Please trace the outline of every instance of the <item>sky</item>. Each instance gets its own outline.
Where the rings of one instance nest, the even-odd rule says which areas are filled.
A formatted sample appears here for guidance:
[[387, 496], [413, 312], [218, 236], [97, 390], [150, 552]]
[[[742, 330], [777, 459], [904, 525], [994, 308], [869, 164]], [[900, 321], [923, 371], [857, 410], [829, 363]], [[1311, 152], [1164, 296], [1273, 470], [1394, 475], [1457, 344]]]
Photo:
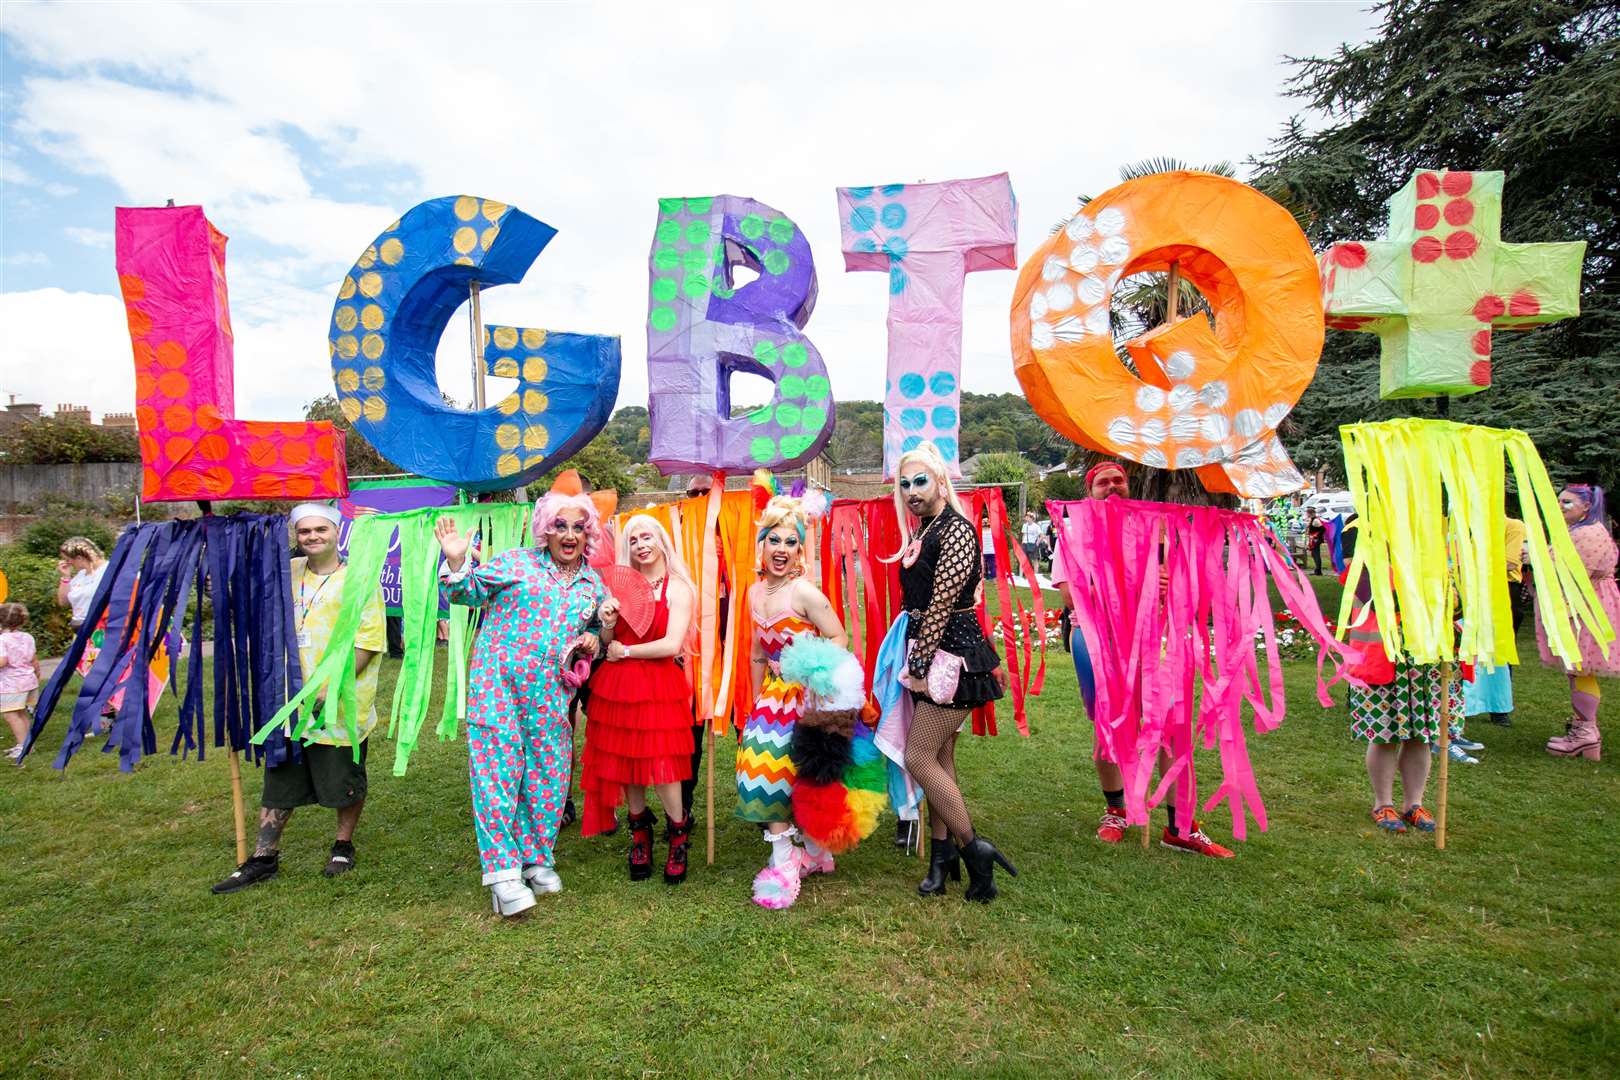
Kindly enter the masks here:
[[[798, 221], [815, 256], [820, 296], [806, 332], [826, 359], [836, 399], [879, 399], [883, 389], [887, 292], [884, 275], [842, 270], [835, 187], [1009, 174], [1019, 205], [1019, 258], [1033, 252], [1084, 193], [1101, 194], [1125, 163], [1166, 154], [1196, 165], [1259, 154], [1299, 105], [1281, 95], [1287, 56], [1321, 55], [1373, 35], [1365, 3], [926, 4], [704, 5], [430, 5], [30, 4], [9, 1], [0, 7], [0, 392], [28, 402], [88, 404], [96, 414], [133, 409], [133, 359], [113, 262], [114, 207], [198, 203], [230, 240], [227, 270], [235, 340], [237, 416], [291, 420], [332, 387], [326, 337], [339, 282], [368, 243], [413, 205], [436, 196], [470, 194], [515, 205], [559, 230], [521, 283], [483, 291], [484, 322], [621, 336], [624, 362], [618, 405], [646, 403], [647, 264], [659, 196], [747, 195]], [[985, 393], [1016, 391], [1008, 344], [1008, 313], [1016, 272], [996, 269], [967, 277], [962, 388]], [[441, 388], [462, 401], [471, 398], [465, 304], [438, 350]]]

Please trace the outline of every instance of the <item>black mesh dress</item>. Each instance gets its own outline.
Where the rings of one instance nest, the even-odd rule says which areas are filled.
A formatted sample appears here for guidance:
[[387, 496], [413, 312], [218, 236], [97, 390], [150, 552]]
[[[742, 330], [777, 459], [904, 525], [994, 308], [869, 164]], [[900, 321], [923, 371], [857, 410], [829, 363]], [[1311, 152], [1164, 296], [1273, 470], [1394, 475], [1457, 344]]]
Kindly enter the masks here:
[[[993, 674], [1001, 661], [981, 629], [974, 610], [982, 569], [982, 557], [978, 532], [963, 515], [947, 504], [938, 517], [922, 521], [917, 531], [922, 537], [920, 556], [911, 567], [902, 564], [899, 573], [904, 608], [911, 614], [906, 637], [912, 644], [908, 671], [914, 679], [925, 679], [937, 648], [964, 658], [956, 695], [945, 707], [971, 709], [1001, 697], [1003, 693]], [[914, 700], [928, 701], [927, 695], [912, 691]]]

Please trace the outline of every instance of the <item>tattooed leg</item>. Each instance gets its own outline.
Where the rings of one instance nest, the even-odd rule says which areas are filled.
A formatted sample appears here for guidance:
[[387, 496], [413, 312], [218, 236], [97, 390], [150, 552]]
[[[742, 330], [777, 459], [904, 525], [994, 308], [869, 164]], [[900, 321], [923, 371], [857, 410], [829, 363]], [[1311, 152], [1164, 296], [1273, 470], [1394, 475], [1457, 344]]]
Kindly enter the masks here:
[[282, 809], [260, 808], [259, 823], [254, 857], [261, 857], [277, 854], [282, 833], [293, 812], [291, 809]]

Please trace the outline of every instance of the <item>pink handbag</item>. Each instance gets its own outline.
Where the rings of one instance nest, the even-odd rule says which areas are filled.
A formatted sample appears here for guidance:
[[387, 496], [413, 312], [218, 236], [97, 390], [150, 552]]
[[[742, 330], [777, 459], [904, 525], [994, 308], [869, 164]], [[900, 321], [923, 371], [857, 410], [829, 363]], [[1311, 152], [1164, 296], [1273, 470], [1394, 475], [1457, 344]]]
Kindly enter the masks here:
[[[949, 705], [956, 695], [962, 670], [965, 664], [964, 658], [937, 647], [925, 678], [928, 696], [936, 704]], [[915, 642], [907, 642], [908, 658]]]
[[937, 648], [928, 671], [926, 681], [930, 698], [937, 704], [948, 705], [953, 702], [957, 692], [961, 672], [965, 663], [964, 658]]

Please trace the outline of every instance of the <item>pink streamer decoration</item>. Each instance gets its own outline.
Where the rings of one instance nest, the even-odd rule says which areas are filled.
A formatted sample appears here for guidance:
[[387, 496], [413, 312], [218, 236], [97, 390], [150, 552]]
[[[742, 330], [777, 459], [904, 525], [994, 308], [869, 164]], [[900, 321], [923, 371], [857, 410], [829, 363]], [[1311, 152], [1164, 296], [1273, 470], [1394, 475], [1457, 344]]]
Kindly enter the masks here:
[[[1102, 501], [1048, 502], [1048, 511], [1058, 527], [1078, 625], [1083, 634], [1095, 674], [1097, 755], [1120, 764], [1125, 778], [1127, 821], [1138, 825], [1173, 791], [1177, 818], [1190, 821], [1199, 796], [1193, 754], [1198, 738], [1207, 750], [1219, 745], [1221, 779], [1201, 811], [1229, 803], [1234, 838], [1246, 838], [1246, 810], [1264, 832], [1268, 821], [1250, 760], [1241, 714], [1244, 702], [1252, 708], [1256, 733], [1276, 729], [1286, 713], [1286, 699], [1267, 580], [1318, 645], [1317, 696], [1324, 707], [1333, 704], [1326, 688], [1343, 677], [1344, 646], [1334, 640], [1304, 573], [1293, 567], [1263, 521], [1253, 515], [1204, 506], [1185, 506], [1114, 498]], [[1159, 750], [1172, 756], [1163, 779], [1149, 790]], [[1325, 682], [1321, 668], [1329, 653], [1335, 657], [1335, 676]], [[1262, 683], [1256, 638], [1264, 640], [1266, 677]]]

